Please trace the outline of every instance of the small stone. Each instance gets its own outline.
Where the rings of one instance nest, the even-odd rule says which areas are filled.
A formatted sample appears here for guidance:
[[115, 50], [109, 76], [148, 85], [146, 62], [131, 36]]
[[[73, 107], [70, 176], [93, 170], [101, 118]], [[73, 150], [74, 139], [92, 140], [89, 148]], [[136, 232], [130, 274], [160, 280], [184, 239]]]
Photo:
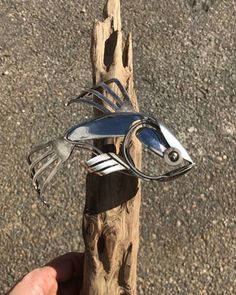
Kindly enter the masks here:
[[191, 134], [192, 133], [196, 130], [194, 126], [190, 126], [192, 127], [188, 128], [188, 130]]
[[176, 224], [178, 228], [179, 227], [181, 226], [181, 221], [179, 220], [178, 219]]
[[202, 201], [206, 201], [206, 198], [204, 194], [200, 194], [200, 198]]
[[8, 75], [9, 74], [9, 70], [8, 72], [7, 70], [3, 72], [2, 75]]
[[157, 237], [155, 233], [153, 233], [152, 236], [153, 239], [156, 239]]
[[86, 12], [86, 8], [84, 7], [80, 10], [82, 11], [80, 12], [85, 14]]

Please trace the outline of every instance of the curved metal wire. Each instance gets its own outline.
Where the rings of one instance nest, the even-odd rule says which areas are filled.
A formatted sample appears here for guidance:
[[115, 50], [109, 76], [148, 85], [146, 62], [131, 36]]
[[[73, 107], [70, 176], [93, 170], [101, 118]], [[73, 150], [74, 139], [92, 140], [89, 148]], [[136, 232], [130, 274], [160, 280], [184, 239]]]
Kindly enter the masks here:
[[129, 166], [132, 173], [138, 177], [144, 180], [168, 181], [173, 179], [178, 176], [182, 175], [192, 168], [194, 164], [189, 162], [188, 164], [182, 167], [173, 170], [162, 175], [156, 176], [149, 175], [136, 168], [134, 163], [128, 151], [129, 151], [129, 147], [130, 139], [135, 129], [141, 125], [143, 125], [147, 124], [155, 128], [160, 129], [158, 124], [156, 124], [153, 120], [149, 118], [145, 118], [145, 119], [138, 120], [129, 130], [124, 139], [122, 148], [125, 159]]

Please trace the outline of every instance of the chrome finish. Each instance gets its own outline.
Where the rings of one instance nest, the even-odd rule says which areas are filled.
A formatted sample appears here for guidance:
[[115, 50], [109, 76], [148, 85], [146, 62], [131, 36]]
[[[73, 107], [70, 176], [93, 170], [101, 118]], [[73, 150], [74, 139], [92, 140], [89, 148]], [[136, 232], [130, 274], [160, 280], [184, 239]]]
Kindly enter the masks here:
[[130, 112], [126, 113], [122, 113], [114, 112], [116, 113], [109, 114], [74, 126], [66, 132], [64, 137], [70, 142], [76, 143], [82, 140], [90, 140], [94, 139], [107, 138], [122, 137], [126, 135], [131, 125], [135, 122], [143, 119], [145, 117], [138, 113], [132, 113]]
[[159, 123], [161, 132], [165, 138], [168, 143], [170, 147], [174, 147], [178, 149], [180, 151], [183, 158], [184, 159], [189, 162], [192, 163], [193, 163], [193, 161], [186, 150], [179, 141], [171, 132], [163, 123]]
[[[85, 103], [94, 107], [101, 111], [103, 115], [100, 117], [82, 122], [72, 127], [65, 132], [64, 136], [32, 149], [28, 157], [29, 168], [33, 183], [42, 201], [47, 204], [42, 198], [47, 186], [56, 173], [69, 158], [73, 152], [75, 148], [90, 149], [93, 153], [94, 157], [84, 163], [89, 172], [104, 175], [119, 171], [125, 173], [144, 179], [149, 179], [163, 181], [170, 180], [187, 172], [194, 164], [186, 150], [171, 132], [161, 123], [149, 116], [134, 111], [127, 91], [117, 79], [112, 79], [106, 82], [102, 82], [79, 95], [70, 99], [67, 105], [74, 103]], [[132, 146], [133, 138], [137, 138], [144, 146], [161, 158], [170, 170], [162, 175], [150, 175], [144, 173], [136, 167], [130, 153], [130, 147]], [[122, 138], [122, 155], [117, 155], [114, 153], [104, 153], [93, 145], [92, 141], [96, 139], [117, 138]], [[45, 181], [40, 186], [40, 180], [42, 180], [42, 175], [53, 165], [53, 169], [48, 174]], [[110, 86], [112, 84], [118, 88], [122, 97], [117, 95]], [[92, 100], [96, 97], [96, 101]], [[35, 168], [39, 165], [38, 169]]]
[[[132, 105], [130, 98], [126, 90], [123, 86], [118, 79], [111, 79], [105, 82], [101, 82], [90, 89], [83, 92], [78, 96], [71, 98], [67, 104], [68, 105], [75, 102], [78, 103], [83, 102], [81, 103], [86, 103], [92, 105], [99, 110], [104, 113], [109, 113], [112, 111], [108, 109], [107, 109], [93, 100], [95, 98], [106, 104], [114, 111], [120, 111], [126, 109], [126, 111], [134, 111]], [[123, 101], [108, 85], [110, 84], [114, 84], [119, 90], [123, 96]], [[107, 97], [101, 93], [101, 90], [106, 92], [110, 95], [113, 100], [111, 100]]]
[[89, 160], [85, 162], [87, 168], [90, 173], [96, 173], [100, 175], [106, 175], [117, 171], [128, 170], [129, 170], [129, 166], [119, 158], [116, 154], [112, 153], [107, 153], [109, 154], [103, 154], [96, 156]]

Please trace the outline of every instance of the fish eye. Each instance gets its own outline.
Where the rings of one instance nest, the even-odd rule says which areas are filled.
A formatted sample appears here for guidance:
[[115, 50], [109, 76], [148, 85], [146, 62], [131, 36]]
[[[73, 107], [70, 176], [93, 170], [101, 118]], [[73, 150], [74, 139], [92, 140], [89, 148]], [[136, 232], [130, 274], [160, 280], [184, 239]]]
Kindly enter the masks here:
[[178, 161], [179, 157], [179, 154], [177, 152], [173, 151], [170, 153], [169, 154], [169, 159], [173, 162], [174, 162]]
[[183, 158], [180, 151], [176, 148], [170, 147], [172, 148], [167, 148], [164, 152], [164, 159], [167, 164], [171, 166], [176, 166], [180, 165], [183, 161]]

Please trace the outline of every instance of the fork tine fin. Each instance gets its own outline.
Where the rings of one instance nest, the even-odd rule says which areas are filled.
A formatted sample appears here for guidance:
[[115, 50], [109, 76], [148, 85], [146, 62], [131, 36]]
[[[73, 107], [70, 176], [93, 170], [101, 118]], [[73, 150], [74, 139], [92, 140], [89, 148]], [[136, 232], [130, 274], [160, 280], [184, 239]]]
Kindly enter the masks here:
[[119, 107], [121, 106], [123, 102], [120, 98], [106, 83], [102, 82], [98, 84], [93, 87], [92, 89], [96, 90], [97, 88], [101, 87], [105, 90], [119, 103]]
[[94, 95], [101, 100], [107, 104], [115, 111], [119, 109], [119, 107], [117, 106], [111, 101], [100, 92], [94, 89], [94, 88], [90, 88], [92, 89], [89, 89], [83, 92], [78, 96], [74, 99], [80, 99], [87, 96]]
[[67, 105], [71, 105], [70, 104], [75, 102], [78, 103], [83, 102], [81, 103], [86, 103], [91, 105], [99, 110], [104, 113], [110, 113], [110, 111], [100, 104], [99, 104], [96, 102], [92, 100], [88, 97], [84, 96], [86, 97], [76, 97], [70, 100], [67, 104]]
[[113, 102], [106, 97], [100, 92], [94, 89], [90, 89], [89, 88], [88, 93], [92, 93], [93, 94], [98, 98], [104, 102], [108, 105], [115, 111], [116, 111], [120, 108], [113, 103]]
[[120, 81], [118, 79], [114, 78], [111, 79], [105, 82], [106, 84], [115, 83], [117, 85], [121, 92], [124, 96], [126, 100], [131, 101], [129, 95], [127, 91]]
[[[127, 91], [125, 88], [118, 79], [114, 78], [105, 82], [101, 82], [90, 89], [84, 91], [78, 96], [70, 100], [67, 104], [68, 105], [69, 105], [74, 102], [84, 102], [92, 105], [104, 113], [110, 112], [107, 108], [93, 101], [91, 96], [93, 95], [95, 96], [108, 105], [114, 111], [118, 111], [124, 103], [125, 101], [129, 101], [131, 104], [131, 100]], [[113, 83], [117, 86], [124, 97], [123, 101], [109, 86], [112, 82]], [[110, 99], [108, 98], [102, 93], [97, 90], [99, 87], [108, 92], [112, 97], [115, 101], [115, 103]]]

